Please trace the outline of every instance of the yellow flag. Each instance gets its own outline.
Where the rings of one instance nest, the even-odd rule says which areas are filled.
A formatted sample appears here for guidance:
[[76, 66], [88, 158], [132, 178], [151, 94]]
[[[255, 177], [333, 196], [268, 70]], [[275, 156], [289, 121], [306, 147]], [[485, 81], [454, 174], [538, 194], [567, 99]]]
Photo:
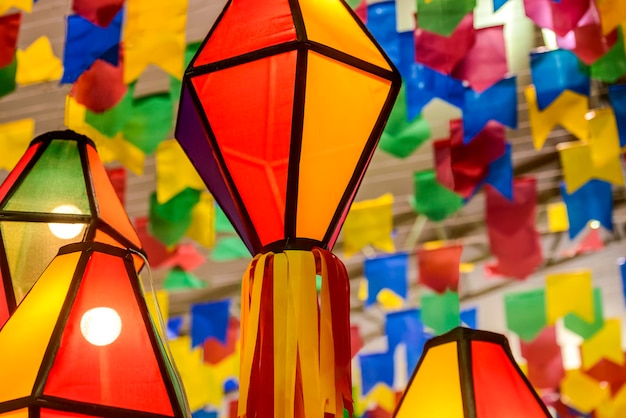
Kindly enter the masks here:
[[602, 403], [596, 408], [594, 417], [598, 418], [621, 418], [626, 417], [626, 384], [613, 396], [613, 398]]
[[371, 245], [380, 250], [388, 252], [395, 252], [394, 242], [392, 238], [393, 220], [393, 195], [388, 193], [378, 198], [359, 202], [353, 204], [343, 226], [344, 248], [344, 256], [349, 257], [369, 245]]
[[33, 138], [35, 126], [34, 119], [22, 119], [2, 124], [0, 124], [0, 168], [8, 171], [12, 170], [27, 149], [30, 142]]
[[546, 108], [541, 112], [538, 107], [535, 89], [533, 85], [528, 85], [525, 90], [525, 95], [528, 105], [529, 119], [531, 131], [533, 138], [534, 147], [538, 150], [542, 148], [547, 138], [556, 125], [559, 124], [581, 140], [586, 140], [589, 135], [588, 121], [585, 118], [588, 108], [588, 97], [566, 90]]
[[181, 147], [175, 139], [170, 139], [160, 143], [155, 152], [156, 170], [156, 187], [157, 199], [159, 203], [164, 203], [168, 201], [188, 187], [198, 190], [204, 190], [205, 186], [202, 180]]
[[603, 180], [618, 185], [623, 185], [624, 181], [620, 158], [619, 140], [615, 118], [612, 109], [606, 108], [590, 112], [587, 116], [589, 123], [589, 138], [587, 142], [576, 142], [562, 143], [557, 146], [563, 171], [564, 179], [568, 193], [572, 193], [591, 179]]
[[624, 356], [621, 344], [621, 323], [619, 319], [615, 318], [605, 320], [603, 328], [582, 344], [581, 348], [582, 366], [583, 370], [587, 370], [595, 365], [599, 361], [604, 358], [620, 365], [624, 364]]
[[548, 204], [547, 208], [548, 230], [551, 232], [563, 232], [569, 230], [569, 222], [567, 212], [567, 208], [564, 202], [558, 202], [554, 203]]
[[207, 373], [209, 377], [210, 386], [206, 389], [209, 393], [208, 404], [217, 408], [222, 406], [224, 395], [224, 383], [230, 379], [238, 379], [239, 375], [239, 367], [240, 357], [239, 348], [234, 354], [233, 354], [214, 365], [208, 364], [202, 365], [207, 369]]
[[50, 41], [47, 36], [41, 36], [24, 50], [16, 50], [17, 61], [16, 82], [21, 85], [25, 85], [55, 80], [59, 80], [62, 76], [63, 72], [63, 65], [61, 60], [55, 56], [51, 46]]
[[567, 404], [584, 413], [588, 413], [600, 406], [610, 398], [610, 391], [608, 385], [602, 385], [597, 381], [586, 375], [581, 370], [569, 370], [561, 383], [561, 395]]
[[[169, 296], [166, 290], [157, 290], [154, 294], [150, 291], [145, 292], [145, 298], [148, 311], [155, 325], [157, 330], [162, 337], [165, 335], [161, 326], [161, 319], [165, 327], [169, 317]], [[158, 312], [155, 303], [155, 296], [159, 309]], [[160, 320], [158, 314], [160, 314]]]
[[377, 296], [377, 300], [385, 310], [397, 310], [402, 308], [404, 302], [403, 298], [391, 290], [387, 289], [382, 289]]
[[137, 79], [149, 64], [154, 64], [176, 78], [181, 79], [184, 70], [185, 32], [188, 0], [126, 0], [126, 18], [124, 32], [124, 81], [127, 85]]
[[69, 95], [66, 96], [65, 123], [67, 127], [92, 139], [96, 145], [101, 160], [105, 163], [114, 161], [118, 161], [131, 171], [139, 176], [143, 174], [145, 155], [140, 149], [124, 139], [121, 132], [112, 138], [106, 136], [92, 126], [85, 122], [86, 108]]
[[[169, 342], [170, 351], [179, 373], [186, 393], [190, 409], [193, 411], [200, 409], [209, 404], [215, 398], [216, 394], [211, 394], [211, 389], [216, 389], [212, 381], [209, 369], [203, 362], [203, 353], [200, 347], [191, 350], [191, 341], [189, 336], [183, 336]], [[218, 388], [221, 394], [223, 395], [223, 388]]]
[[607, 35], [621, 23], [626, 21], [626, 3], [622, 0], [596, 0], [596, 4], [599, 13], [602, 26], [603, 34]]
[[215, 241], [215, 221], [215, 207], [213, 197], [207, 192], [201, 193], [199, 202], [195, 205], [192, 211], [192, 221], [186, 233], [187, 236], [206, 248], [213, 248]]
[[396, 395], [394, 391], [386, 385], [382, 383], [378, 383], [371, 389], [369, 393], [365, 396], [363, 401], [365, 405], [365, 407], [378, 405], [379, 406], [386, 411], [391, 412], [395, 410], [396, 402]]
[[0, 15], [2, 15], [13, 7], [29, 13], [32, 11], [33, 0], [0, 0]]
[[587, 270], [582, 271], [552, 274], [546, 276], [546, 287], [545, 291], [546, 305], [546, 313], [548, 325], [553, 325], [560, 318], [569, 313], [573, 313], [577, 315], [586, 322], [591, 323], [594, 321], [594, 305], [593, 300], [592, 277], [591, 272]]
[[367, 279], [361, 279], [359, 283], [358, 292], [358, 299], [361, 301], [366, 301], [368, 298], [368, 283]]

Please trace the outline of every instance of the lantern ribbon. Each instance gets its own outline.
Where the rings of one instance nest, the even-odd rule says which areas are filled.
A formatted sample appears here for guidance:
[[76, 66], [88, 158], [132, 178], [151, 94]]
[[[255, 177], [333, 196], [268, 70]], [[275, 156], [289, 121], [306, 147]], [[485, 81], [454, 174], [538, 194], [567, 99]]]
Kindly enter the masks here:
[[[281, 253], [260, 254], [255, 257], [243, 277], [241, 319], [241, 366], [238, 417], [322, 418], [326, 416], [343, 416], [344, 407], [352, 415], [351, 360], [349, 310], [349, 279], [345, 268], [338, 258], [326, 250], [315, 248], [311, 251], [287, 250]], [[318, 302], [316, 285], [316, 273], [323, 278]]]

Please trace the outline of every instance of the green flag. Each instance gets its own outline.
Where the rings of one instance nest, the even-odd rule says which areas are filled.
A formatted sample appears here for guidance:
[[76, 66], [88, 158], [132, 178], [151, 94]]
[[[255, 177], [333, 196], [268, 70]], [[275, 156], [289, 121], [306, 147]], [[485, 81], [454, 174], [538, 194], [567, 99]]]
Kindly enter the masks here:
[[591, 76], [593, 79], [602, 81], [608, 83], [613, 83], [619, 79], [622, 75], [626, 73], [626, 56], [624, 48], [624, 42], [622, 30], [618, 28], [618, 39], [610, 50], [603, 56], [590, 66]]
[[241, 239], [237, 236], [227, 236], [229, 237], [224, 237], [218, 240], [210, 255], [212, 260], [219, 262], [250, 258], [250, 253], [249, 251]]
[[193, 289], [197, 289], [206, 287], [206, 283], [201, 280], [191, 273], [185, 271], [179, 267], [175, 267], [168, 273], [164, 281], [163, 286], [165, 290], [172, 291]]
[[423, 294], [421, 298], [421, 318], [424, 325], [433, 330], [436, 336], [442, 334], [460, 325], [460, 305], [458, 293], [447, 290], [444, 294], [430, 293]]
[[1, 68], [0, 69], [0, 97], [4, 96], [14, 91], [16, 87], [16, 80], [17, 60], [15, 56], [14, 56], [13, 60], [7, 65]]
[[173, 198], [163, 204], [159, 204], [156, 197], [156, 193], [153, 193], [150, 198], [150, 215], [149, 232], [160, 241], [167, 246], [171, 246], [179, 242], [185, 234], [192, 222], [192, 211], [194, 206], [199, 202], [201, 192], [190, 188], [187, 188]]
[[589, 339], [597, 332], [602, 329], [604, 325], [603, 304], [601, 290], [596, 288], [593, 293], [594, 313], [594, 321], [591, 323], [586, 322], [577, 315], [572, 313], [567, 314], [564, 318], [564, 327], [579, 335], [585, 340]]
[[545, 296], [544, 288], [522, 292], [511, 293], [505, 294], [505, 312], [507, 328], [518, 335], [523, 341], [532, 341], [541, 331], [547, 324]]
[[423, 30], [436, 33], [445, 36], [450, 36], [462, 19], [476, 7], [476, 0], [417, 0], [417, 5], [418, 27]]
[[411, 203], [415, 211], [433, 221], [442, 221], [456, 212], [463, 206], [464, 202], [462, 197], [444, 186], [437, 181], [435, 172], [432, 170], [427, 170], [414, 173], [415, 193]]

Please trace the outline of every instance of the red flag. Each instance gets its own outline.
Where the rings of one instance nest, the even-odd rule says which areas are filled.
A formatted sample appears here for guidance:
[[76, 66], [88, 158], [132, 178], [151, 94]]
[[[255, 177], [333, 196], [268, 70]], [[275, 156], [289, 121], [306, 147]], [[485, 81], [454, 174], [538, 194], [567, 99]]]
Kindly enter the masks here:
[[365, 345], [360, 334], [360, 330], [359, 326], [355, 325], [351, 325], [350, 329], [350, 333], [351, 339], [350, 338], [351, 346], [351, 358], [354, 358], [355, 356], [360, 350]]
[[17, 41], [21, 20], [21, 13], [15, 13], [0, 17], [0, 68], [4, 67], [11, 63], [15, 59]]
[[239, 337], [239, 328], [240, 324], [238, 319], [234, 318], [230, 318], [227, 331], [227, 341], [225, 345], [213, 337], [209, 337], [204, 344], [204, 363], [217, 364], [235, 352]]
[[527, 360], [528, 370], [528, 377], [533, 387], [540, 389], [558, 389], [559, 385], [565, 374], [561, 352], [561, 348], [558, 344], [556, 334], [556, 328], [552, 326], [544, 328], [536, 338], [530, 342], [521, 341], [521, 352], [523, 357]]
[[609, 385], [612, 396], [615, 396], [626, 383], [626, 353], [624, 365], [619, 365], [607, 359], [602, 359], [595, 364], [595, 365], [588, 370], [584, 372], [591, 377], [600, 382], [605, 382]]
[[417, 251], [419, 278], [419, 282], [438, 293], [443, 293], [448, 289], [456, 292], [458, 290], [459, 276], [460, 276], [459, 269], [460, 260], [463, 249], [462, 245], [453, 245], [445, 247], [427, 250], [421, 249]]
[[72, 8], [77, 14], [97, 25], [103, 27], [107, 27], [123, 6], [124, 0], [74, 0]]
[[485, 186], [486, 202], [486, 221], [491, 252], [498, 261], [487, 266], [488, 273], [520, 279], [524, 279], [536, 270], [543, 261], [539, 234], [535, 227], [535, 221], [537, 197], [536, 178], [516, 178], [513, 183], [513, 201], [510, 201], [489, 185]]

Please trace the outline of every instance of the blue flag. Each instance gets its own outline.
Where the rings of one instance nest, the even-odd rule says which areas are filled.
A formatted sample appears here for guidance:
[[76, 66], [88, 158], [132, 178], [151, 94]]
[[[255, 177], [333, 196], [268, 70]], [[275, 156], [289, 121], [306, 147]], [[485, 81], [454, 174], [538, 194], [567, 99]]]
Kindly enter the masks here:
[[423, 107], [427, 105], [432, 99], [437, 98], [443, 100], [452, 105], [462, 109], [465, 95], [465, 89], [462, 82], [447, 75], [438, 72], [422, 64], [415, 63], [411, 65], [411, 72], [409, 76], [406, 80], [407, 108], [407, 118], [411, 120], [421, 114]]
[[580, 188], [571, 194], [568, 194], [564, 182], [561, 186], [561, 191], [563, 199], [566, 205], [569, 223], [569, 237], [572, 239], [577, 236], [579, 232], [585, 228], [589, 221], [594, 220], [599, 221], [602, 226], [612, 232], [613, 197], [611, 184], [600, 180], [591, 180]]
[[408, 254], [404, 253], [397, 254], [380, 256], [375, 258], [367, 259], [364, 264], [364, 274], [368, 283], [368, 297], [366, 302], [366, 306], [372, 305], [376, 302], [378, 293], [383, 289], [389, 289], [405, 300], [407, 296], [408, 281], [407, 277], [408, 273]]
[[626, 147], [626, 85], [616, 85], [618, 84], [609, 86], [609, 97], [612, 105], [616, 120], [619, 134], [620, 147]]
[[213, 337], [223, 344], [227, 344], [227, 332], [229, 319], [230, 299], [193, 305], [191, 308], [191, 328], [192, 346], [195, 347], [204, 343], [208, 338]]
[[166, 328], [167, 328], [167, 339], [174, 339], [180, 336], [182, 328], [183, 322], [183, 317], [179, 316], [175, 316], [177, 317], [172, 317], [168, 320]]
[[460, 313], [461, 325], [469, 328], [476, 329], [477, 327], [477, 308], [476, 307], [465, 310], [462, 310]]
[[618, 264], [620, 268], [622, 282], [624, 298], [624, 299], [626, 303], [626, 257], [620, 257], [622, 258], [618, 259]]
[[361, 389], [363, 395], [367, 395], [374, 387], [377, 383], [383, 383], [390, 387], [393, 387], [394, 379], [394, 357], [393, 352], [389, 352], [385, 353], [377, 353], [358, 356], [360, 361], [362, 384]]
[[420, 318], [420, 311], [417, 309], [411, 309], [387, 314], [385, 326], [385, 331], [387, 335], [388, 345], [389, 352], [394, 353], [396, 348], [399, 344], [404, 344], [406, 348], [407, 371], [410, 375], [416, 366], [423, 351], [425, 342], [431, 337], [424, 332], [424, 328]]
[[494, 12], [498, 11], [508, 0], [493, 0], [494, 8]]
[[511, 143], [506, 143], [505, 152], [502, 156], [490, 164], [488, 174], [484, 182], [492, 186], [505, 197], [510, 200], [513, 200], [513, 171], [511, 147]]

